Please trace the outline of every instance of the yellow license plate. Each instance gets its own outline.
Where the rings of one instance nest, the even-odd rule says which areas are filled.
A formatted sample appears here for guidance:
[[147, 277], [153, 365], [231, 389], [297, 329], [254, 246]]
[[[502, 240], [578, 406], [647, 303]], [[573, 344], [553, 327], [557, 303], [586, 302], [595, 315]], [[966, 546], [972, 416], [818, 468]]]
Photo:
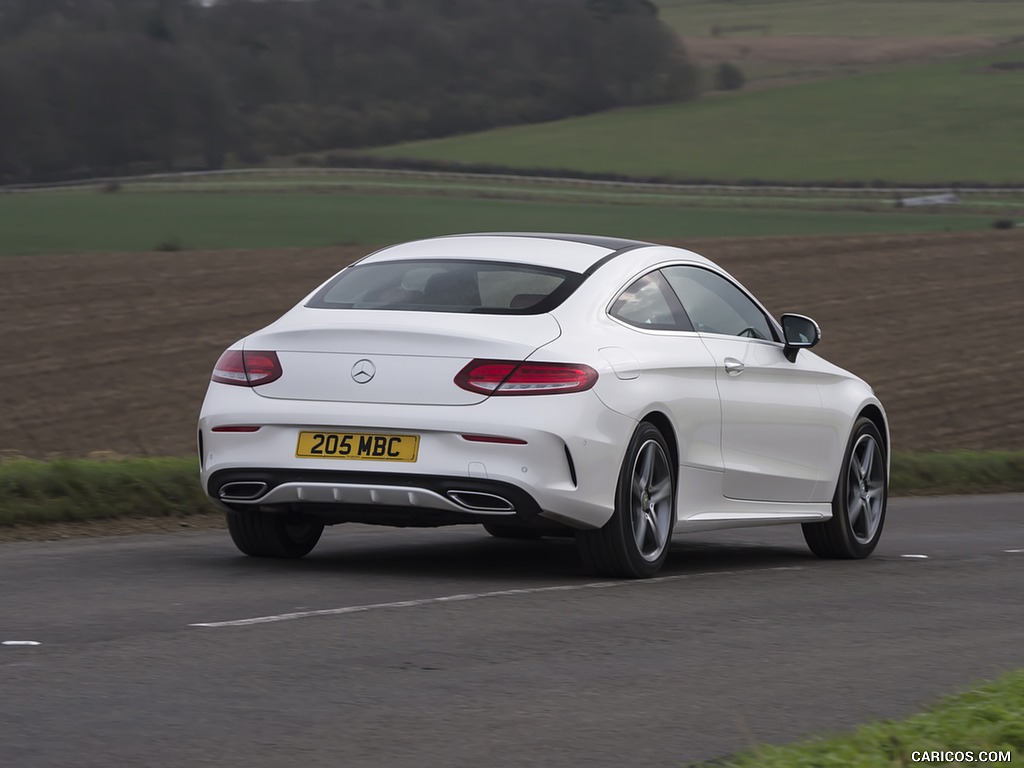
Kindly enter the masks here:
[[300, 432], [295, 456], [302, 458], [327, 458], [411, 462], [415, 462], [417, 458], [419, 435], [400, 435], [368, 433]]

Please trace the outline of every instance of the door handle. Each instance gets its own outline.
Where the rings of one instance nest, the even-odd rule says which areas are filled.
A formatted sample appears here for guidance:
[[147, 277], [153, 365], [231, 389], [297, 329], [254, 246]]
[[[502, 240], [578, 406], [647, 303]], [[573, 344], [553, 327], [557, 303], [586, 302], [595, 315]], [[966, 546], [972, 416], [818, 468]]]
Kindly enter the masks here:
[[737, 359], [730, 357], [726, 357], [724, 360], [724, 366], [727, 374], [735, 376], [741, 374], [745, 368], [744, 363]]

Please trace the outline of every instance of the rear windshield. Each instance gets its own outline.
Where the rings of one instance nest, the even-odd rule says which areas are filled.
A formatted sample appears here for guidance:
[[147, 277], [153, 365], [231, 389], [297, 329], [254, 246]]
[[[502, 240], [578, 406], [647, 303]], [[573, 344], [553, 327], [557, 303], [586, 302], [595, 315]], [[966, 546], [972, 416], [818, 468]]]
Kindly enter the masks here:
[[318, 292], [306, 305], [313, 308], [394, 310], [499, 314], [537, 314], [549, 311], [566, 299], [583, 280], [583, 274], [514, 263], [449, 260], [416, 260], [357, 264], [344, 270]]

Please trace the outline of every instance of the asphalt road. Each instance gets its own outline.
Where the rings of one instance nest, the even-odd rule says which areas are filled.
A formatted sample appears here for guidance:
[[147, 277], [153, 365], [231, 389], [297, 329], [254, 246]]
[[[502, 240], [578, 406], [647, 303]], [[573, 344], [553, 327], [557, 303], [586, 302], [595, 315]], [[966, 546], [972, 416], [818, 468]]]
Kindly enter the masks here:
[[0, 645], [0, 766], [41, 766], [669, 766], [721, 756], [761, 742], [788, 742], [810, 734], [846, 729], [871, 718], [904, 717], [949, 691], [1024, 664], [1024, 495], [893, 500], [881, 546], [867, 562], [824, 562], [810, 557], [795, 526], [676, 537], [663, 578], [644, 582], [597, 582], [582, 575], [570, 540], [498, 541], [472, 527], [420, 531], [344, 526], [329, 530], [314, 553], [300, 562], [263, 562], [238, 556], [224, 531], [0, 545], [0, 641], [34, 641], [40, 645]]

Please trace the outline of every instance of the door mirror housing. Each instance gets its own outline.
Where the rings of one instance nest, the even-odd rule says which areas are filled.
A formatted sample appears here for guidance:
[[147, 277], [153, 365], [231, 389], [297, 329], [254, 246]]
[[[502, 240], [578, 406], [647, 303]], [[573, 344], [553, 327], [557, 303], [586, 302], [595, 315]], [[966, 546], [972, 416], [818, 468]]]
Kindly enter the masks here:
[[820, 341], [821, 335], [820, 328], [813, 319], [799, 314], [785, 314], [780, 317], [784, 336], [786, 357], [793, 363], [800, 348], [812, 348]]

